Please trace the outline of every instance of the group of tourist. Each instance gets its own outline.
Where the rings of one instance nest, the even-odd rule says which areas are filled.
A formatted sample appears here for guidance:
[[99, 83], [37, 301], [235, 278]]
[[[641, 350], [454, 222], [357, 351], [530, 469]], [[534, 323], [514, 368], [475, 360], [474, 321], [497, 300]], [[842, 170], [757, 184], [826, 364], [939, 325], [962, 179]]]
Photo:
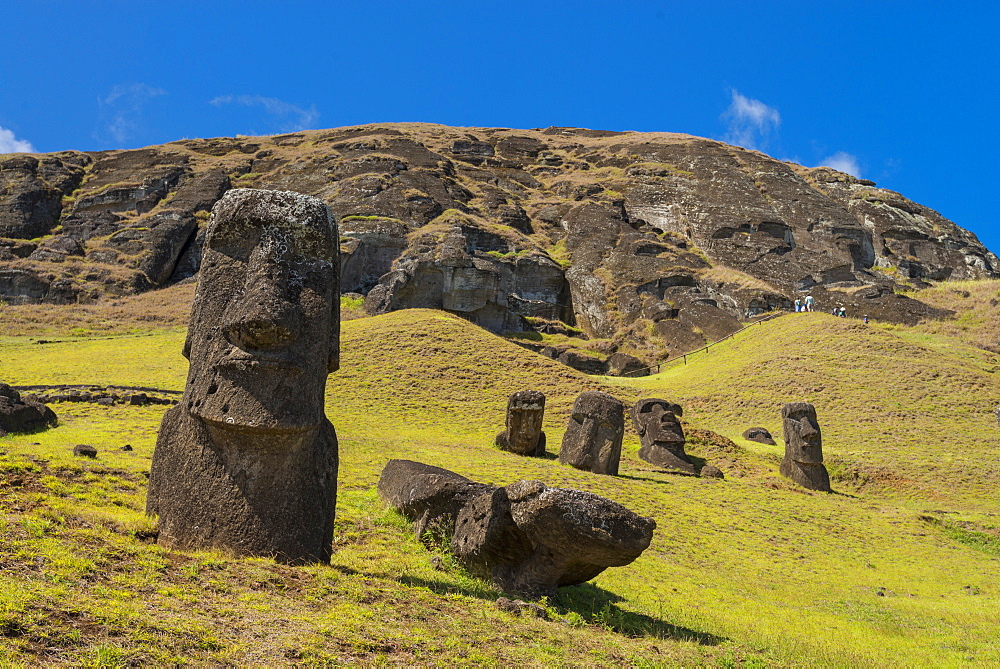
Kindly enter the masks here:
[[814, 299], [810, 293], [805, 299], [797, 298], [794, 302], [795, 312], [812, 312], [814, 309]]

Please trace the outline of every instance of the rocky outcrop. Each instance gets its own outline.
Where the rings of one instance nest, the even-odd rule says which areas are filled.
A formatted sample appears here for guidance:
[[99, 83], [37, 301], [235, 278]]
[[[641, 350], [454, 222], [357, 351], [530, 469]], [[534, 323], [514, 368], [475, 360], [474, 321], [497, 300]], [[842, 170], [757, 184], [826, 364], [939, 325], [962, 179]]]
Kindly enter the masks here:
[[[918, 289], [935, 280], [1000, 276], [1000, 261], [970, 234], [936, 212], [867, 181], [826, 168], [806, 168], [716, 141], [679, 134], [593, 131], [569, 128], [526, 130], [458, 128], [420, 124], [387, 124], [294, 133], [272, 137], [197, 139], [137, 150], [0, 156], [0, 271], [28, 272], [0, 282], [0, 298], [9, 302], [85, 300], [158, 286], [193, 275], [199, 267], [207, 210], [232, 186], [290, 190], [320, 197], [342, 221], [341, 258], [344, 291], [367, 295], [366, 308], [373, 313], [418, 306], [446, 309], [495, 332], [576, 327], [591, 339], [606, 340], [609, 354], [618, 347], [647, 363], [702, 346], [738, 329], [742, 320], [775, 309], [789, 309], [794, 299], [811, 292], [820, 311], [843, 305], [849, 314], [905, 322], [942, 314], [919, 301], [919, 292], [900, 296], [900, 285]], [[57, 288], [40, 291], [28, 275]]]
[[0, 437], [10, 433], [23, 433], [34, 432], [56, 426], [58, 422], [56, 414], [52, 410], [36, 399], [28, 397], [23, 398], [15, 389], [4, 383], [0, 383]]

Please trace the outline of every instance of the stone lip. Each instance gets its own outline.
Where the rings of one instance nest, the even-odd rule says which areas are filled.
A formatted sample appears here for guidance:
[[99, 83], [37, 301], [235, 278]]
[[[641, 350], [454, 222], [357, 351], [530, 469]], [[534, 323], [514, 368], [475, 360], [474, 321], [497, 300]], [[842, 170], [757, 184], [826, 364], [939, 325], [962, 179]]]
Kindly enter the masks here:
[[378, 486], [379, 496], [413, 521], [416, 534], [426, 543], [448, 546], [458, 560], [472, 573], [490, 580], [506, 592], [536, 597], [552, 593], [558, 587], [583, 583], [609, 567], [629, 565], [649, 546], [656, 523], [608, 499], [584, 491], [549, 487], [538, 481], [519, 481], [502, 488], [476, 482], [444, 469], [407, 460], [391, 460], [382, 471]]

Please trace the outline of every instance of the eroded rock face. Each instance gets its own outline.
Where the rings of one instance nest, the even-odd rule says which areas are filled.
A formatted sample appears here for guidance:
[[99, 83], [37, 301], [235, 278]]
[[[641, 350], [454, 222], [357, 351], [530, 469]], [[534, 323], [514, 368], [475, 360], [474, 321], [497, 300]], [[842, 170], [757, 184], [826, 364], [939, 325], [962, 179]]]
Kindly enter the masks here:
[[785, 454], [780, 466], [780, 473], [801, 486], [813, 490], [830, 492], [829, 476], [823, 464], [822, 439], [815, 409], [812, 404], [801, 402], [784, 404], [782, 412], [785, 448]]
[[643, 460], [671, 471], [689, 475], [695, 475], [695, 469], [685, 453], [684, 446], [686, 440], [679, 418], [684, 413], [680, 405], [660, 399], [651, 398], [639, 400], [633, 408], [633, 424], [640, 437], [641, 445], [638, 455]]
[[597, 391], [585, 391], [575, 401], [568, 427], [564, 435], [558, 461], [576, 468], [599, 474], [618, 475], [624, 429], [624, 406], [622, 402], [610, 395]]
[[381, 497], [414, 521], [417, 536], [428, 542], [446, 543], [460, 562], [475, 575], [491, 580], [504, 590], [534, 597], [552, 593], [556, 588], [588, 581], [608, 567], [629, 565], [650, 545], [656, 522], [601, 496], [570, 489], [551, 488], [538, 481], [520, 481], [502, 488], [472, 481], [450, 471], [410, 461], [391, 460], [382, 472], [378, 487]]
[[0, 382], [0, 436], [10, 433], [26, 433], [35, 432], [56, 426], [58, 422], [56, 414], [46, 405], [31, 398], [24, 398], [13, 388], [7, 384]]
[[325, 415], [323, 395], [326, 376], [339, 367], [338, 229], [323, 201], [291, 192], [238, 189], [229, 192], [215, 207], [206, 238], [203, 264], [184, 353], [191, 363], [182, 402], [166, 413], [161, 424], [151, 468], [147, 513], [159, 515], [159, 544], [180, 549], [224, 549], [238, 554], [270, 556], [293, 563], [330, 560], [337, 485], [338, 451], [334, 428]]
[[760, 427], [751, 427], [744, 431], [742, 435], [745, 439], [768, 445], [777, 445], [770, 432], [766, 428]]
[[506, 429], [496, 437], [495, 444], [503, 450], [526, 456], [543, 457], [546, 452], [545, 448], [546, 438], [542, 426], [545, 404], [545, 395], [538, 391], [526, 390], [513, 393], [509, 399], [506, 414]]

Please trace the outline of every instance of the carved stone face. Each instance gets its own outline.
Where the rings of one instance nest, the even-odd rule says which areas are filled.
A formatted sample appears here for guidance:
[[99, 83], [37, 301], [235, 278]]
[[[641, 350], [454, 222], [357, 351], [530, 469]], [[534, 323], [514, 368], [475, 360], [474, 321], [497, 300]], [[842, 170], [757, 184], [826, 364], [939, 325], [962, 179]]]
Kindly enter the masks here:
[[521, 453], [529, 453], [535, 449], [542, 430], [545, 398], [541, 392], [535, 391], [520, 391], [513, 394], [509, 400], [506, 420], [507, 434], [508, 441], [513, 451]]
[[821, 432], [818, 424], [816, 411], [812, 404], [806, 403], [788, 403], [782, 408], [783, 426], [786, 452], [785, 457], [796, 462], [817, 464], [823, 462]]
[[682, 415], [682, 409], [679, 405], [659, 399], [647, 399], [638, 401], [633, 411], [633, 422], [644, 446], [655, 445], [661, 446], [673, 451], [680, 448], [682, 453], [685, 440], [685, 436], [678, 417]]
[[560, 461], [581, 469], [587, 469], [596, 473], [616, 475], [618, 471], [620, 452], [624, 428], [624, 408], [621, 402], [612, 396], [596, 391], [585, 391], [576, 399], [559, 454]]
[[229, 191], [215, 206], [204, 244], [199, 281], [184, 353], [191, 361], [185, 402], [192, 414], [218, 428], [247, 432], [299, 432], [315, 428], [323, 418], [323, 393], [327, 374], [339, 367], [339, 239], [327, 207], [321, 200], [289, 192], [238, 189]]

